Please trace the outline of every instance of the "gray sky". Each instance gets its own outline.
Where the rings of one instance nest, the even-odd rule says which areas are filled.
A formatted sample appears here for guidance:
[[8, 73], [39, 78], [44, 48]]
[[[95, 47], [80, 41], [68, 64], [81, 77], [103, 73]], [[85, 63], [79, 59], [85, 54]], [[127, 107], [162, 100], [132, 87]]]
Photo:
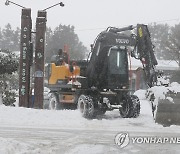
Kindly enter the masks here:
[[[64, 8], [58, 7], [58, 6], [52, 9], [47, 11], [47, 25], [53, 28], [61, 24], [69, 25], [74, 25], [76, 32], [83, 44], [89, 48], [89, 45], [93, 42], [95, 38], [101, 31], [105, 29], [109, 26], [114, 26], [121, 27], [133, 24], [141, 23], [146, 24], [154, 22], [163, 23], [167, 23], [171, 25], [178, 24], [180, 21], [180, 0], [62, 0], [66, 6]], [[4, 27], [7, 23], [11, 24], [13, 28], [20, 27], [21, 12], [21, 8], [18, 7], [12, 4], [11, 3], [9, 7], [4, 5], [6, 0], [0, 0], [0, 15], [1, 13], [0, 22], [0, 27]], [[12, 0], [12, 1], [32, 9], [32, 14], [33, 26], [35, 26], [35, 19], [37, 14], [37, 10], [41, 10], [62, 1], [56, 0]]]

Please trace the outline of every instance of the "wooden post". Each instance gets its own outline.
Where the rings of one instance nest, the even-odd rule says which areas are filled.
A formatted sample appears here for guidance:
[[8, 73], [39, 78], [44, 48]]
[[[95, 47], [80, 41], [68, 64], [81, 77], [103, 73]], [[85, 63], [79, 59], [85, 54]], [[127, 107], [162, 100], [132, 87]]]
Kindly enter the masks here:
[[44, 58], [45, 40], [46, 22], [46, 12], [44, 11], [38, 11], [38, 16], [36, 20], [36, 37], [35, 54], [35, 69], [34, 78], [35, 76], [34, 85], [34, 94], [35, 98], [34, 103], [34, 108], [37, 108], [42, 109], [43, 107], [43, 100], [44, 82]]
[[31, 35], [32, 24], [31, 15], [31, 9], [22, 9], [21, 24], [21, 33], [20, 50], [20, 59], [19, 76], [19, 106], [24, 107], [29, 107], [29, 98], [30, 80], [30, 60], [29, 56], [31, 51], [30, 49]]

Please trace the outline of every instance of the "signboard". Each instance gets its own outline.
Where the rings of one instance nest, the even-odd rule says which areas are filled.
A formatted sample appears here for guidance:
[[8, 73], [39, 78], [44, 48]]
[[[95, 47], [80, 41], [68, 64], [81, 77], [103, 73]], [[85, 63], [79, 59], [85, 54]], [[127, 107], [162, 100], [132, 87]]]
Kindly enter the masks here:
[[31, 16], [31, 9], [22, 9], [21, 24], [21, 33], [20, 50], [20, 59], [19, 76], [19, 106], [25, 107], [29, 107], [29, 98], [30, 80], [30, 56], [28, 55], [32, 54], [29, 52], [33, 52], [30, 50], [31, 34], [32, 25]]

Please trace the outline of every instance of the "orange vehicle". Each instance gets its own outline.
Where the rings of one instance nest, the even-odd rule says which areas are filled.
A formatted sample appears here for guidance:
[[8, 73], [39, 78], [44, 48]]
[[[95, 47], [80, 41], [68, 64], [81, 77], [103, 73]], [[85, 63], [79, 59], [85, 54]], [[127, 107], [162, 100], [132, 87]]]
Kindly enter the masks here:
[[78, 106], [76, 105], [75, 104], [76, 98], [75, 91], [76, 93], [76, 88], [80, 86], [80, 84], [77, 80], [77, 76], [78, 78], [80, 75], [80, 68], [75, 61], [70, 62], [66, 60], [67, 58], [62, 57], [58, 55], [54, 55], [51, 60], [51, 62], [48, 66], [48, 87], [50, 90], [49, 104], [47, 108], [54, 110], [63, 109], [64, 107], [68, 107], [73, 108]]

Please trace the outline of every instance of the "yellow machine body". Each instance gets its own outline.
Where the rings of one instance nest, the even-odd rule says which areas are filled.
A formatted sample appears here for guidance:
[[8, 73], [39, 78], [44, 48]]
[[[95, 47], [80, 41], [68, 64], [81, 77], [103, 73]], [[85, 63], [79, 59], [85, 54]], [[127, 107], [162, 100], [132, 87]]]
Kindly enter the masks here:
[[57, 81], [60, 80], [65, 80], [70, 79], [68, 80], [76, 78], [76, 76], [79, 76], [80, 74], [80, 67], [76, 66], [71, 66], [73, 67], [73, 71], [71, 72], [68, 64], [60, 65], [61, 66], [56, 66], [55, 63], [51, 63], [50, 66], [51, 64], [50, 69], [50, 75], [48, 83], [52, 85], [55, 84], [57, 84]]
[[50, 89], [54, 94], [56, 97], [58, 104], [64, 105], [67, 104], [74, 104], [75, 102], [75, 91], [76, 87], [75, 82], [77, 81], [76, 78], [78, 76], [80, 76], [80, 67], [75, 65], [69, 65], [65, 63], [61, 65], [56, 65], [55, 63], [51, 63], [49, 66], [49, 74], [48, 85]]

